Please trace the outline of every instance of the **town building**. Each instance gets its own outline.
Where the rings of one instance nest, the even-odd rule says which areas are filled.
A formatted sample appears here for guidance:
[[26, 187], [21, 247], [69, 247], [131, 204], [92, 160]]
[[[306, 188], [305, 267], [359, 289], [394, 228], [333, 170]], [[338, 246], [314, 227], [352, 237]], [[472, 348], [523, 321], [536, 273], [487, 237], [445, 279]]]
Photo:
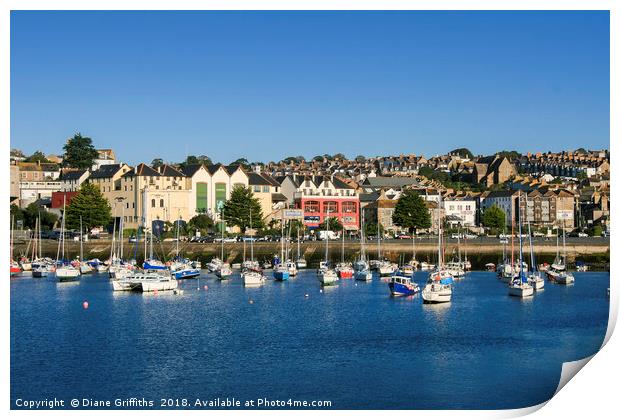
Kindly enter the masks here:
[[304, 222], [310, 229], [315, 229], [324, 221], [326, 217], [335, 217], [339, 219], [346, 230], [357, 230], [359, 227], [359, 195], [353, 188], [336, 177], [314, 176], [301, 180], [297, 191], [295, 194], [295, 207], [304, 210]]
[[97, 149], [98, 156], [94, 160], [91, 170], [95, 170], [104, 165], [109, 165], [116, 164], [116, 157], [114, 151], [111, 149]]
[[65, 170], [60, 174], [59, 180], [61, 183], [61, 191], [65, 192], [74, 191], [78, 191], [80, 188], [82, 183], [86, 181], [90, 175], [90, 171], [86, 170]]
[[49, 163], [27, 162], [16, 162], [19, 169], [20, 177], [20, 181], [27, 182], [36, 181], [57, 180], [60, 174], [60, 169], [57, 164]]
[[20, 207], [26, 207], [30, 204], [43, 199], [51, 200], [52, 193], [61, 189], [61, 181], [23, 181], [19, 183], [20, 195]]
[[450, 224], [453, 226], [470, 227], [475, 227], [477, 224], [477, 199], [468, 195], [454, 195], [452, 196], [446, 196], [443, 200], [443, 204], [445, 212], [445, 216]]

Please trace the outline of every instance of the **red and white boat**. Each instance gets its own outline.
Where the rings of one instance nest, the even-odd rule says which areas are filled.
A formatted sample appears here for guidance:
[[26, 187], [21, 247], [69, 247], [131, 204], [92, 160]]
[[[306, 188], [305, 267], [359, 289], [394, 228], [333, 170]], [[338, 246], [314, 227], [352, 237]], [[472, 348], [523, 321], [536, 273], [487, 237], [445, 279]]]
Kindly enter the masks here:
[[336, 268], [336, 271], [340, 279], [348, 279], [353, 278], [354, 273], [354, 269], [353, 268], [350, 264], [344, 263], [339, 263]]

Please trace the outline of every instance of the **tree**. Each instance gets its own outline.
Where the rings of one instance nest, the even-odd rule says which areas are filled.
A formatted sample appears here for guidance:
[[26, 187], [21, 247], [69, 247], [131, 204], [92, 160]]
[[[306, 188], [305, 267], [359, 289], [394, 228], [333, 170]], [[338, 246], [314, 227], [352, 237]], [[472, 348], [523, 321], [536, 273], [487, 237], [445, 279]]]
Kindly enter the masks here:
[[200, 214], [191, 218], [188, 223], [188, 230], [191, 231], [200, 230], [201, 233], [206, 232], [210, 230], [214, 227], [214, 223], [213, 219], [209, 216], [205, 214]]
[[11, 218], [14, 222], [16, 224], [18, 220], [20, 220], [24, 221], [24, 227], [25, 225], [25, 219], [23, 210], [18, 206], [14, 204], [13, 203], [10, 207], [10, 214]]
[[98, 153], [92, 143], [92, 139], [88, 137], [83, 137], [80, 133], [76, 133], [73, 137], [69, 139], [63, 148], [65, 152], [63, 162], [64, 167], [71, 167], [85, 170], [89, 169], [93, 166], [94, 160], [98, 157]]
[[419, 195], [418, 193], [410, 189], [405, 189], [398, 200], [393, 213], [392, 220], [394, 224], [411, 232], [416, 233], [418, 229], [426, 229], [431, 227], [431, 220], [429, 212], [425, 202]]
[[227, 225], [232, 226], [237, 226], [243, 231], [250, 226], [250, 215], [253, 228], [261, 228], [263, 225], [262, 217], [263, 218], [261, 206], [259, 200], [255, 198], [251, 190], [240, 185], [234, 187], [231, 192], [230, 199], [226, 201], [223, 207], [223, 218]]
[[347, 159], [345, 155], [342, 153], [338, 153], [333, 156], [333, 159], [338, 160], [345, 160]]
[[359, 163], [364, 163], [366, 160], [365, 156], [361, 155], [359, 155], [355, 157], [355, 161]]
[[242, 158], [237, 159], [229, 164], [236, 167], [237, 165], [247, 169], [251, 167], [250, 166], [249, 161], [245, 158], [242, 157]]
[[422, 166], [418, 171], [418, 175], [420, 175], [430, 179], [434, 172], [433, 169], [427, 166]]
[[496, 154], [500, 157], [505, 157], [512, 161], [516, 160], [521, 157], [521, 154], [519, 152], [512, 150], [514, 151], [507, 151], [505, 150], [498, 153]]
[[[377, 226], [377, 222], [371, 222], [364, 225], [364, 232], [367, 237], [370, 236], [376, 236], [378, 232]], [[379, 231], [382, 237], [385, 233], [385, 229], [383, 225], [379, 223]]]
[[37, 218], [40, 217], [41, 228], [49, 230], [53, 228], [55, 224], [58, 219], [58, 217], [54, 214], [45, 210], [45, 208], [39, 206], [35, 203], [30, 203], [23, 211], [24, 227], [34, 228], [36, 223]]
[[299, 236], [302, 237], [308, 233], [308, 229], [307, 226], [300, 220], [294, 219], [289, 221], [289, 227], [285, 229], [287, 229], [287, 231], [290, 227], [290, 233], [292, 238], [297, 238], [299, 231]]
[[151, 167], [155, 168], [156, 169], [164, 165], [164, 163], [163, 159], [159, 158], [154, 158], [151, 163]]
[[459, 148], [454, 150], [453, 150], [448, 154], [453, 155], [458, 155], [459, 157], [472, 159], [474, 156], [472, 152], [469, 149], [465, 148]]
[[324, 158], [324, 156], [319, 155], [315, 156], [312, 160], [318, 162], [323, 162]]
[[42, 163], [47, 163], [49, 162], [44, 153], [38, 150], [37, 150], [30, 156], [25, 159], [25, 162], [30, 162], [35, 163], [39, 162]]
[[324, 220], [319, 226], [320, 231], [321, 230], [327, 230], [327, 226], [329, 226], [329, 231], [340, 232], [343, 228], [343, 226], [339, 219], [335, 217], [329, 217]]
[[66, 210], [66, 226], [71, 229], [78, 229], [80, 226], [80, 217], [81, 215], [84, 232], [89, 232], [93, 227], [105, 226], [110, 222], [111, 214], [111, 208], [109, 202], [101, 193], [99, 189], [96, 185], [89, 183], [83, 183], [78, 194], [74, 196]]
[[493, 229], [500, 229], [505, 226], [506, 220], [506, 215], [504, 211], [499, 207], [494, 205], [484, 210], [482, 217], [482, 223], [485, 227]]

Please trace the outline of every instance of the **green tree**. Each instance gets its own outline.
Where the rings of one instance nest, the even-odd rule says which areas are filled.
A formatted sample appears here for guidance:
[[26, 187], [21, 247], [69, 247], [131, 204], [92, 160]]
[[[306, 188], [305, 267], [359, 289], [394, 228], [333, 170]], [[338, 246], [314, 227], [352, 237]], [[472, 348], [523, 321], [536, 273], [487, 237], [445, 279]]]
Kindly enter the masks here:
[[434, 172], [433, 169], [427, 166], [422, 166], [418, 171], [418, 175], [420, 175], [430, 179]]
[[366, 160], [365, 156], [361, 155], [359, 155], [355, 157], [355, 161], [359, 163], [364, 163]]
[[347, 159], [345, 155], [342, 153], [338, 153], [333, 156], [333, 159], [341, 160], [345, 160]]
[[154, 158], [151, 163], [151, 167], [155, 168], [155, 169], [160, 167], [164, 165], [164, 163], [163, 159], [159, 158]]
[[205, 214], [200, 214], [191, 218], [188, 223], [188, 230], [191, 232], [197, 230], [201, 231], [201, 233], [205, 233], [214, 228], [214, 223], [213, 219], [209, 216]]
[[300, 220], [294, 219], [289, 221], [289, 225], [290, 229], [291, 237], [297, 239], [298, 233], [299, 231], [299, 236], [303, 237], [305, 235], [309, 232], [307, 226]]
[[[366, 237], [371, 236], [376, 236], [378, 232], [377, 226], [377, 222], [371, 222], [364, 225], [364, 229]], [[385, 233], [385, 229], [383, 225], [379, 223], [379, 231], [382, 237]]]
[[39, 162], [42, 163], [47, 163], [49, 162], [44, 153], [38, 150], [31, 155], [25, 159], [25, 162], [31, 162], [35, 163]]
[[474, 156], [472, 152], [469, 149], [465, 148], [457, 148], [459, 149], [452, 150], [449, 154], [453, 155], [457, 155], [463, 158], [467, 158], [472, 159]]
[[84, 232], [89, 232], [93, 227], [105, 226], [110, 222], [111, 214], [111, 208], [109, 202], [101, 193], [99, 189], [96, 185], [89, 183], [83, 183], [78, 194], [74, 196], [66, 210], [66, 226], [71, 229], [79, 229], [80, 225], [80, 217], [81, 215]]
[[329, 225], [329, 230], [334, 232], [338, 232], [342, 230], [343, 226], [339, 219], [335, 217], [329, 217], [324, 220], [319, 226], [320, 231], [321, 230], [327, 230], [327, 226]]
[[14, 204], [13, 203], [10, 207], [10, 213], [11, 219], [13, 219], [16, 225], [18, 220], [22, 220], [25, 227], [25, 218], [23, 210], [18, 206]]
[[431, 227], [431, 220], [429, 211], [424, 200], [420, 197], [418, 193], [410, 189], [405, 189], [398, 200], [396, 204], [392, 218], [393, 223], [398, 226], [411, 232], [417, 233], [417, 229], [426, 229]]
[[63, 146], [64, 154], [63, 165], [67, 167], [71, 167], [85, 170], [91, 168], [95, 160], [98, 156], [98, 153], [94, 147], [91, 138], [87, 137], [83, 137], [80, 133], [76, 133], [72, 138], [68, 139], [67, 143]]
[[224, 220], [228, 226], [237, 226], [244, 232], [250, 225], [250, 215], [252, 222], [252, 227], [257, 229], [263, 227], [263, 218], [261, 206], [259, 200], [255, 198], [251, 190], [240, 185], [234, 187], [231, 192], [230, 199], [225, 202], [223, 209]]
[[506, 222], [506, 215], [504, 211], [500, 207], [493, 205], [485, 210], [482, 215], [482, 223], [485, 227], [493, 229], [500, 229], [504, 227]]
[[242, 158], [237, 159], [230, 164], [230, 165], [235, 166], [240, 166], [246, 169], [248, 169], [250, 168], [250, 164], [248, 160], [247, 159], [242, 157]]
[[58, 219], [58, 217], [54, 214], [45, 210], [45, 208], [39, 206], [35, 203], [30, 203], [23, 211], [24, 227], [30, 228], [34, 228], [36, 223], [37, 218], [40, 217], [41, 222], [41, 226], [43, 230], [49, 230], [53, 228], [55, 224]]

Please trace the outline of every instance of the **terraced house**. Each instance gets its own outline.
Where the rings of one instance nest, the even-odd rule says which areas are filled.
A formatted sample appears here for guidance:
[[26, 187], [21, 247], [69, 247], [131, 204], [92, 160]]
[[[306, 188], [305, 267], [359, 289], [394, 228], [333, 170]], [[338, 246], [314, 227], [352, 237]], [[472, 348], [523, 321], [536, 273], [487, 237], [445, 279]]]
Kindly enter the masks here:
[[311, 176], [301, 180], [294, 196], [296, 208], [303, 209], [304, 213], [304, 222], [309, 228], [314, 229], [328, 217], [337, 217], [341, 222], [345, 230], [357, 230], [359, 227], [359, 207], [359, 196], [355, 189], [335, 176]]

